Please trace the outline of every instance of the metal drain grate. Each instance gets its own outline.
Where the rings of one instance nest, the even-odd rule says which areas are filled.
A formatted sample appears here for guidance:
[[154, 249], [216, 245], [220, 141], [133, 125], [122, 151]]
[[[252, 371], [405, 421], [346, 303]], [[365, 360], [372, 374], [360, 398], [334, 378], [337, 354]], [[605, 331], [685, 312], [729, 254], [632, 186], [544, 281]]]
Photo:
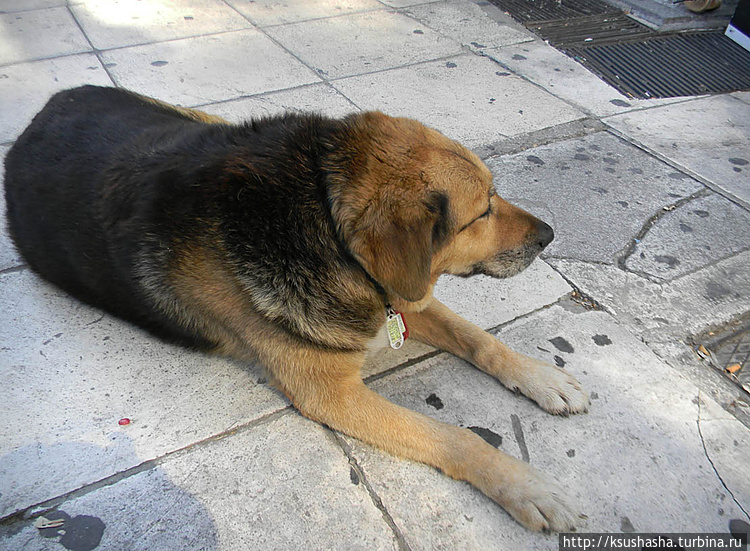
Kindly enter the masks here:
[[523, 23], [537, 21], [544, 21], [566, 19], [592, 15], [598, 15], [610, 13], [616, 14], [622, 11], [597, 0], [489, 0], [494, 4], [510, 14], [516, 19]]
[[489, 0], [551, 44], [575, 59], [626, 96], [641, 98], [664, 98], [750, 90], [750, 53], [719, 32], [661, 33], [654, 31], [598, 0]]
[[567, 48], [565, 52], [580, 62], [611, 85], [627, 95], [642, 98], [662, 98], [713, 93], [723, 93], [750, 89], [750, 53], [745, 50], [721, 33], [711, 32], [707, 33], [691, 33], [652, 37], [642, 41]]
[[529, 23], [525, 26], [559, 49], [565, 50], [571, 47], [587, 47], [648, 37], [653, 37], [656, 33], [648, 27], [623, 14], [604, 14], [570, 19]]

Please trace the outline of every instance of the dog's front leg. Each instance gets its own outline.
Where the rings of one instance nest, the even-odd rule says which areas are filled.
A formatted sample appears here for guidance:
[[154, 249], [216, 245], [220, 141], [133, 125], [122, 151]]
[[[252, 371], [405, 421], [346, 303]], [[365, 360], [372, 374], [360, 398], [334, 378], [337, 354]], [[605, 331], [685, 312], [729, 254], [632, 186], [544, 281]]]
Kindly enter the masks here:
[[339, 353], [318, 349], [299, 349], [293, 350], [277, 348], [274, 352], [268, 349], [261, 359], [274, 377], [277, 385], [288, 396], [303, 415], [393, 454], [433, 466], [456, 479], [468, 481], [502, 506], [519, 522], [530, 529], [540, 531], [570, 531], [580, 516], [567, 501], [559, 488], [527, 464], [496, 449], [469, 430], [446, 424], [394, 404], [366, 387], [360, 378], [360, 369], [365, 355], [357, 353]]
[[426, 308], [418, 313], [405, 313], [410, 334], [421, 341], [451, 353], [471, 363], [483, 371], [493, 376], [510, 389], [519, 391], [536, 402], [540, 407], [551, 413], [565, 415], [588, 411], [589, 399], [576, 380], [563, 370], [541, 361], [513, 351], [490, 334], [459, 316], [434, 298]]

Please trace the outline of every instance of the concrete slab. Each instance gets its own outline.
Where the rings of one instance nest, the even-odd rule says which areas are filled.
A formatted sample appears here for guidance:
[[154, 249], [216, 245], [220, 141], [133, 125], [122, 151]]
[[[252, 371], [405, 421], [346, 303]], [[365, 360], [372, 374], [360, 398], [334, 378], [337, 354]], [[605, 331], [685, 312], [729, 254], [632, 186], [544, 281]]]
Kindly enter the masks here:
[[326, 0], [309, 0], [303, 3], [291, 3], [280, 0], [227, 0], [227, 3], [259, 27], [300, 22], [310, 20], [384, 9], [384, 5], [375, 0], [348, 0], [332, 3]]
[[[87, 52], [93, 50], [66, 7], [53, 8], [19, 13], [0, 14], [0, 34], [3, 38], [3, 46], [0, 50], [0, 65], [15, 63], [64, 55]], [[45, 30], [43, 34], [38, 33], [40, 28]]]
[[[0, 514], [1, 517], [217, 434], [287, 406], [287, 399], [260, 382], [264, 376], [259, 368], [170, 346], [127, 324], [84, 305], [26, 271], [0, 274], [0, 302], [4, 305], [0, 327], [0, 369], [7, 388], [0, 409], [2, 439], [0, 445]], [[133, 423], [124, 427], [117, 425], [120, 418], [129, 418]]]
[[24, 263], [20, 256], [17, 252], [7, 232], [6, 221], [5, 195], [3, 191], [4, 171], [3, 166], [5, 156], [10, 146], [1, 146], [0, 151], [0, 179], [0, 274], [4, 271], [18, 266]]
[[750, 212], [720, 195], [712, 193], [710, 195], [687, 202], [661, 216], [635, 246], [630, 256], [625, 261], [625, 266], [631, 270], [645, 273], [662, 279], [672, 279], [701, 268], [746, 249], [750, 248]]
[[101, 56], [118, 85], [152, 96], [167, 102], [190, 106], [237, 98], [241, 96], [271, 91], [320, 81], [314, 74], [266, 36], [257, 30], [246, 30], [202, 37], [192, 38], [103, 52]]
[[379, 0], [384, 4], [391, 7], [396, 8], [402, 8], [411, 6], [419, 4], [423, 4], [430, 3], [433, 1], [440, 1], [438, 0]]
[[3, 100], [0, 104], [0, 143], [15, 140], [36, 114], [45, 104], [51, 95], [61, 90], [83, 84], [112, 85], [111, 81], [94, 54], [80, 54], [72, 56], [0, 67], [0, 96]]
[[537, 260], [527, 270], [509, 279], [500, 280], [481, 275], [467, 278], [446, 275], [441, 277], [435, 288], [434, 296], [466, 319], [485, 329], [490, 329], [532, 312], [555, 302], [573, 290], [563, 278], [543, 261]]
[[682, 103], [660, 107], [653, 110], [634, 112], [606, 118], [604, 122], [628, 138], [636, 141], [662, 157], [695, 173], [716, 189], [735, 198], [746, 206], [750, 206], [750, 157], [747, 150], [748, 138], [750, 134], [750, 105], [730, 96], [713, 96]]
[[68, 2], [65, 0], [0, 0], [0, 11], [7, 13], [17, 13], [39, 9], [65, 6]]
[[[543, 261], [537, 260], [523, 272], [509, 279], [499, 280], [484, 276], [474, 276], [470, 278], [463, 278], [445, 275], [439, 279], [433, 294], [439, 300], [448, 306], [456, 313], [485, 330], [489, 330], [552, 304], [571, 292], [572, 288], [559, 274]], [[381, 373], [393, 367], [434, 352], [433, 348], [409, 339], [403, 347], [397, 351], [386, 347], [370, 354], [362, 375], [366, 377]]]
[[534, 35], [517, 25], [502, 25], [495, 21], [478, 5], [467, 0], [458, 2], [446, 1], [419, 5], [407, 9], [405, 13], [420, 21], [429, 27], [449, 37], [474, 51], [480, 51], [501, 46], [534, 40]]
[[575, 105], [583, 111], [598, 117], [682, 101], [686, 98], [677, 98], [642, 100], [625, 96], [602, 80], [576, 61], [542, 41], [535, 41], [509, 46], [484, 50], [484, 54], [513, 72], [539, 85], [555, 96]]
[[750, 92], [736, 92], [730, 95], [745, 102], [746, 103], [750, 103]]
[[750, 309], [750, 272], [746, 269], [750, 262], [750, 252], [746, 251], [698, 271], [662, 284], [650, 281], [636, 274], [623, 271], [613, 266], [596, 265], [572, 260], [548, 260], [551, 264], [563, 273], [577, 287], [615, 314], [618, 320], [649, 344], [659, 343], [673, 343], [711, 327], [721, 326], [741, 316]]
[[415, 20], [398, 13], [383, 11], [375, 11], [264, 29], [267, 33], [323, 77], [330, 79], [382, 70], [453, 55], [461, 52], [461, 46], [456, 42], [444, 37]]
[[113, 2], [109, 0], [84, 0], [83, 2], [72, 4], [71, 9], [94, 46], [100, 50], [162, 41], [240, 29], [252, 28], [252, 24], [220, 0], [159, 0], [147, 2]]
[[612, 264], [652, 216], [663, 208], [704, 188], [700, 184], [633, 146], [605, 132], [600, 132], [589, 136], [530, 149], [518, 154], [488, 159], [487, 164], [495, 175], [495, 185], [499, 194], [545, 220], [555, 228], [556, 238], [543, 254], [550, 257], [567, 257]]
[[[278, 417], [228, 438], [206, 444], [163, 461], [149, 469], [87, 494], [64, 501], [58, 508], [73, 518], [84, 515], [98, 519], [105, 525], [98, 550], [125, 549], [174, 550], [178, 549], [231, 550], [262, 549], [305, 549], [309, 548], [381, 550], [397, 548], [396, 540], [346, 456], [327, 430], [294, 414]], [[7, 549], [57, 550], [61, 548], [56, 538], [44, 539], [30, 522], [25, 522], [9, 535], [5, 528]]]
[[209, 113], [221, 116], [233, 122], [240, 122], [254, 117], [271, 116], [290, 111], [317, 112], [333, 117], [342, 117], [358, 110], [350, 101], [332, 87], [326, 84], [312, 84], [312, 85], [297, 87], [292, 89], [209, 105], [201, 106], [200, 109]]
[[449, 59], [335, 81], [333, 85], [362, 109], [380, 109], [392, 115], [415, 118], [471, 148], [494, 142], [504, 137], [516, 135], [579, 119], [585, 115], [535, 86], [504, 71], [489, 59], [468, 54]]
[[743, 496], [750, 495], [750, 480], [747, 476], [747, 458], [750, 453], [750, 433], [745, 425], [710, 401], [701, 398], [700, 403], [700, 428], [707, 452], [721, 477], [729, 489]]
[[[704, 448], [697, 423], [699, 390], [659, 360], [649, 349], [606, 314], [555, 305], [504, 328], [498, 337], [521, 351], [551, 361], [557, 355], [592, 394], [591, 413], [564, 419], [547, 415], [530, 402], [514, 395], [487, 376], [451, 356], [441, 355], [381, 379], [371, 386], [397, 403], [454, 424], [487, 428], [502, 437], [501, 449], [517, 457], [526, 456], [531, 464], [556, 478], [582, 506], [589, 519], [582, 528], [586, 531], [616, 533], [623, 531], [660, 532], [691, 530], [706, 532], [727, 531], [728, 519], [745, 517], [716, 474]], [[348, 438], [360, 466], [412, 549], [558, 549], [558, 537], [531, 534], [521, 528], [495, 504], [465, 483], [458, 483], [422, 465], [400, 461]], [[729, 486], [738, 502], [748, 509], [750, 497], [743, 485]], [[563, 352], [548, 341], [556, 337], [564, 338], [574, 352]], [[438, 410], [427, 397], [434, 393], [444, 405]], [[740, 435], [746, 435], [749, 429], [734, 425]]]

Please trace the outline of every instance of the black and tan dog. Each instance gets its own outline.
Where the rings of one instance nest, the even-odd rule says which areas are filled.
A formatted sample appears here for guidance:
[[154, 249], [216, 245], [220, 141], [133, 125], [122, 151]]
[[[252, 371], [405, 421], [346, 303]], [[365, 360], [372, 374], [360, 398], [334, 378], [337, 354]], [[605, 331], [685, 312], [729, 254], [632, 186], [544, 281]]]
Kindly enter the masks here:
[[500, 452], [471, 431], [447, 425], [390, 403], [363, 385], [360, 374], [367, 350], [384, 340], [387, 312], [400, 311], [413, 337], [465, 359], [555, 414], [586, 412], [589, 400], [576, 381], [562, 370], [512, 351], [487, 333], [456, 315], [430, 295], [439, 274], [511, 276], [523, 270], [554, 237], [551, 227], [496, 196], [490, 171], [471, 151], [417, 122], [370, 112], [335, 120], [315, 115], [291, 114], [235, 125], [197, 111], [172, 106], [122, 90], [87, 86], [56, 94], [7, 153], [5, 180], [9, 227], [18, 249], [36, 272], [81, 299], [146, 328], [164, 338], [239, 358], [259, 360], [302, 414], [394, 454], [433, 465], [454, 478], [469, 481], [530, 529], [565, 531], [573, 528], [579, 516], [557, 487], [525, 463]]

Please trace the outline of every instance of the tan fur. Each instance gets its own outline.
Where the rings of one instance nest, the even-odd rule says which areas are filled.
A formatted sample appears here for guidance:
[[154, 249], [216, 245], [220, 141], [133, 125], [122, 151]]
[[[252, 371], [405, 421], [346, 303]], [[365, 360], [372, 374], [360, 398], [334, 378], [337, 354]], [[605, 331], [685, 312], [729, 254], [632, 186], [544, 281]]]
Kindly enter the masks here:
[[[508, 269], [508, 275], [524, 268], [530, 260], [493, 261], [500, 252], [526, 251], [536, 239], [536, 218], [495, 196], [491, 173], [475, 154], [433, 130], [406, 119], [394, 119], [378, 113], [366, 113], [357, 118], [347, 149], [341, 155], [357, 160], [349, 172], [336, 173], [341, 167], [335, 156], [330, 164], [332, 213], [341, 238], [368, 273], [385, 288], [390, 302], [404, 313], [413, 337], [465, 359], [513, 389], [518, 389], [550, 412], [564, 414], [585, 411], [589, 400], [573, 379], [559, 369], [516, 353], [479, 328], [460, 318], [430, 295], [440, 273], [464, 274], [480, 261], [503, 263], [497, 270]], [[259, 359], [301, 414], [398, 456], [426, 463], [457, 479], [466, 480], [503, 506], [515, 518], [530, 529], [568, 531], [576, 525], [578, 514], [556, 486], [526, 464], [494, 448], [471, 431], [450, 426], [391, 403], [363, 385], [360, 372], [372, 334], [354, 326], [330, 336], [322, 334], [317, 342], [330, 343], [330, 347], [315, 345], [277, 327], [251, 305], [263, 303], [233, 272], [209, 233], [201, 242], [181, 245], [171, 275], [180, 302], [192, 305], [180, 315], [219, 343], [218, 352], [241, 358]], [[342, 270], [344, 281], [336, 290], [339, 297], [377, 297], [370, 281]], [[426, 206], [439, 193], [450, 199], [446, 233], [442, 243], [434, 244], [432, 229], [442, 215]], [[380, 306], [368, 314], [376, 326], [382, 326], [386, 313]], [[189, 116], [212, 123], [214, 118], [188, 109]], [[478, 221], [491, 200], [492, 214]], [[303, 327], [303, 334], [312, 334], [320, 328]]]
[[146, 96], [132, 92], [130, 93], [150, 103], [152, 103], [169, 110], [175, 111], [181, 115], [195, 121], [210, 124], [231, 124], [227, 120], [217, 115], [212, 115], [193, 108], [188, 108], [171, 104]]

